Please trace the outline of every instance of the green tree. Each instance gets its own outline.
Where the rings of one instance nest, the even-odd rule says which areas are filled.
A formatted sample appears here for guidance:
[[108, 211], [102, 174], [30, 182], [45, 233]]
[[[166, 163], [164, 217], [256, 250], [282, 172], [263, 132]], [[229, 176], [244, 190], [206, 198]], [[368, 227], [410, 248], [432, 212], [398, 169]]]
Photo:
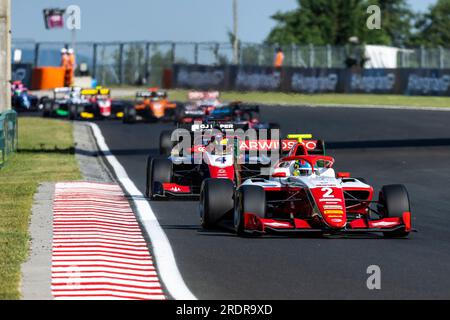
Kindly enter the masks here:
[[[267, 43], [290, 44], [306, 44], [323, 45], [327, 44], [338, 45], [346, 44], [350, 36], [356, 36], [363, 42], [374, 44], [401, 45], [408, 43], [410, 39], [413, 14], [404, 0], [298, 0], [299, 8], [286, 12], [278, 12], [271, 17], [277, 22], [266, 39]], [[378, 5], [381, 9], [382, 21], [381, 30], [369, 30], [365, 24], [369, 16], [366, 10], [372, 4]]]
[[413, 37], [412, 44], [417, 45], [424, 45], [432, 47], [440, 46], [449, 47], [450, 39], [450, 0], [440, 0], [433, 6], [431, 6], [427, 12], [418, 18], [415, 26], [417, 30]]
[[360, 27], [364, 18], [363, 0], [298, 0], [299, 7], [294, 10], [286, 12], [278, 12], [271, 17], [278, 23], [266, 39], [268, 43], [289, 44], [306, 44], [311, 43], [316, 45], [335, 44], [344, 44], [350, 36], [361, 36]]
[[364, 35], [363, 38], [366, 43], [375, 44], [380, 44], [396, 46], [401, 46], [408, 45], [411, 41], [413, 21], [415, 16], [414, 14], [405, 0], [368, 0], [365, 4], [366, 9], [370, 5], [378, 5], [381, 10], [381, 30], [370, 30], [364, 25], [363, 31]]

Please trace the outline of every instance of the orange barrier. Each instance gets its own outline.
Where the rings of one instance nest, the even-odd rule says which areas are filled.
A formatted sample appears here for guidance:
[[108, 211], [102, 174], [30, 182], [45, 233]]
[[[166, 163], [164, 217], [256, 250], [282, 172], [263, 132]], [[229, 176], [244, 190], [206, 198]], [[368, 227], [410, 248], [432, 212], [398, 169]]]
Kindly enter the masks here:
[[32, 90], [40, 90], [51, 89], [64, 86], [65, 73], [65, 69], [62, 67], [39, 67], [33, 68], [32, 77]]

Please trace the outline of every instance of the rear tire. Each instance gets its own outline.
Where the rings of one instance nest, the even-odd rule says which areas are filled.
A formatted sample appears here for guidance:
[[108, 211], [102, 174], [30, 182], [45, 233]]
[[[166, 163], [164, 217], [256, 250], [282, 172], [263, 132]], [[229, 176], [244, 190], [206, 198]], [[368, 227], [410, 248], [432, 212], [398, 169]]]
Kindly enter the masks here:
[[[410, 205], [409, 196], [406, 187], [403, 185], [397, 184], [399, 185], [387, 185], [382, 187], [379, 198], [379, 201], [382, 206], [381, 211], [383, 214], [383, 218], [402, 218], [404, 212], [410, 212]], [[383, 233], [385, 237], [404, 237], [408, 236], [409, 232], [404, 231], [400, 230], [400, 231], [385, 232]]]
[[133, 107], [135, 106], [126, 106], [124, 110], [123, 123], [125, 123], [132, 124], [136, 122], [137, 118], [137, 113], [135, 108]]
[[146, 194], [147, 197], [153, 200], [160, 199], [154, 195], [157, 194], [157, 188], [162, 186], [163, 183], [169, 183], [172, 181], [173, 173], [173, 169], [171, 160], [167, 159], [155, 159], [149, 156], [147, 160], [147, 171]]
[[69, 110], [69, 119], [72, 120], [76, 120], [78, 117], [78, 109], [77, 105], [71, 104], [71, 106], [70, 104], [68, 108]]
[[43, 103], [43, 117], [49, 117], [53, 116], [53, 105], [52, 101], [48, 100], [45, 100]]
[[232, 212], [234, 203], [233, 202], [234, 185], [232, 181], [227, 179], [215, 179], [209, 178], [204, 180], [201, 187], [199, 207], [202, 227], [206, 229], [213, 227], [228, 213]]
[[266, 218], [266, 204], [265, 193], [264, 189], [260, 186], [252, 185], [243, 185], [237, 190], [235, 199], [234, 214], [234, 224], [235, 230], [238, 235], [242, 235], [245, 234], [244, 213], [251, 213], [255, 215], [260, 218]]
[[175, 143], [171, 140], [172, 132], [173, 131], [168, 130], [164, 130], [166, 131], [161, 132], [160, 136], [159, 145], [159, 151], [161, 155], [170, 155], [172, 151], [174, 144]]

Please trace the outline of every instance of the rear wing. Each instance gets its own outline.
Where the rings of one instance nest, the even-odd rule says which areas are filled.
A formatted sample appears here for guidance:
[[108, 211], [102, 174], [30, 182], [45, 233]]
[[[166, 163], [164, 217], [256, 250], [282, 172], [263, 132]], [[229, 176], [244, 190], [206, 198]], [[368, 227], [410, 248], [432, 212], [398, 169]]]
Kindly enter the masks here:
[[218, 91], [209, 91], [205, 92], [199, 91], [189, 91], [188, 94], [188, 100], [189, 100], [193, 101], [198, 100], [219, 99], [220, 95], [220, 92]]
[[259, 113], [260, 109], [260, 107], [259, 105], [255, 105], [243, 104], [239, 101], [234, 102], [230, 103], [230, 106], [232, 106], [237, 109], [246, 112], [252, 112]]
[[96, 89], [90, 88], [84, 88], [86, 89], [81, 89], [80, 94], [84, 96], [104, 95], [110, 95], [110, 89], [106, 88], [94, 88]]
[[55, 93], [70, 93], [72, 90], [72, 88], [68, 87], [57, 87], [59, 88], [54, 88], [53, 91]]
[[167, 93], [164, 91], [140, 91], [136, 92], [136, 98], [144, 98], [161, 97], [167, 97]]

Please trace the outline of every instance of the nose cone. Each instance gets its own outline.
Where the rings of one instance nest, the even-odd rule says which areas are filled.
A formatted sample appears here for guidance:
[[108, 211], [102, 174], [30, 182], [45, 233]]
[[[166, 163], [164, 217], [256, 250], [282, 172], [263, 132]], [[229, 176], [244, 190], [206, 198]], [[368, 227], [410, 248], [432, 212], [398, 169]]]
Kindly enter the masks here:
[[342, 188], [334, 187], [328, 187], [320, 187], [312, 188], [311, 191], [314, 198], [317, 206], [326, 224], [330, 227], [336, 229], [341, 229], [345, 227], [347, 221], [346, 218], [346, 213], [344, 196]]

